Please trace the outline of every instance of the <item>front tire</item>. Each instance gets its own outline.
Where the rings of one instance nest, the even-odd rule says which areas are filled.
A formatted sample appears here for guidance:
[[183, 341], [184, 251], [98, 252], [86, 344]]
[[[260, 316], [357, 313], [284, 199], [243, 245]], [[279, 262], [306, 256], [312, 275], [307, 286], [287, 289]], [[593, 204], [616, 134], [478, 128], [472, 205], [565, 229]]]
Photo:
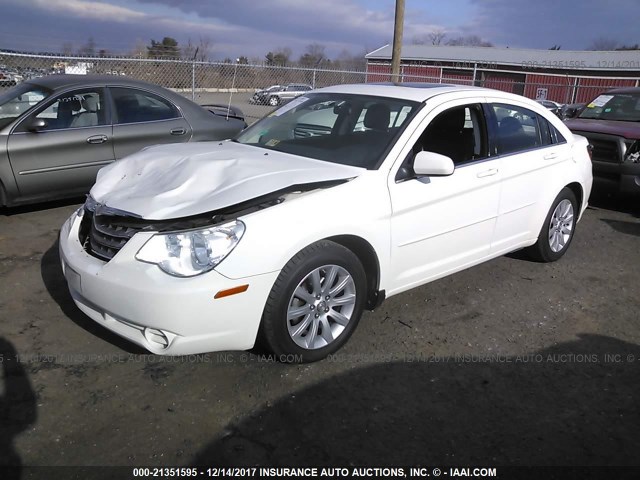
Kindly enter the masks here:
[[271, 106], [278, 106], [280, 102], [279, 98], [275, 96], [273, 96], [269, 98], [268, 103]]
[[553, 262], [558, 260], [566, 253], [574, 236], [578, 212], [578, 205], [575, 195], [570, 189], [565, 187], [558, 195], [552, 204], [548, 214], [542, 227], [537, 242], [526, 250], [530, 257], [537, 261], [544, 262]]
[[323, 240], [307, 247], [294, 256], [284, 267], [274, 284], [266, 303], [261, 322], [260, 335], [266, 347], [284, 362], [311, 362], [320, 360], [335, 352], [343, 346], [356, 328], [364, 308], [366, 293], [366, 276], [363, 266], [355, 254], [343, 246], [331, 241]]

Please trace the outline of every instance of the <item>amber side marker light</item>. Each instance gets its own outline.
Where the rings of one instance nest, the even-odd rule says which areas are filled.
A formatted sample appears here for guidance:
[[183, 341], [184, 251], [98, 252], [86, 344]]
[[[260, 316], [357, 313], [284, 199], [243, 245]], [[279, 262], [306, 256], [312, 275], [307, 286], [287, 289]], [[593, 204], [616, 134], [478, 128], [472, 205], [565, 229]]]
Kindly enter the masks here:
[[234, 287], [229, 289], [223, 290], [220, 291], [215, 294], [214, 299], [217, 299], [245, 292], [248, 289], [249, 285], [242, 285], [240, 286]]

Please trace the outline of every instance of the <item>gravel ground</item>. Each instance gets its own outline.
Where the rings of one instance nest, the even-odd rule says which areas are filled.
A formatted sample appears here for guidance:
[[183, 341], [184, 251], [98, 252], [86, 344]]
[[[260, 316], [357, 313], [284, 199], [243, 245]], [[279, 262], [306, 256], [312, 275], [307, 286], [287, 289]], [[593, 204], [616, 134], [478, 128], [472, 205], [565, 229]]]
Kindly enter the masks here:
[[94, 324], [72, 304], [60, 269], [56, 238], [61, 224], [77, 207], [76, 202], [57, 203], [0, 213], [0, 352], [4, 377], [0, 384], [0, 463], [32, 465], [176, 465], [202, 464], [339, 465], [445, 464], [462, 465], [637, 465], [640, 380], [640, 211], [630, 209], [631, 201], [618, 202], [602, 199], [586, 212], [568, 255], [555, 264], [539, 264], [509, 255], [389, 299], [376, 312], [366, 313], [349, 343], [333, 359], [307, 365], [281, 365], [257, 351], [170, 358], [149, 355]]

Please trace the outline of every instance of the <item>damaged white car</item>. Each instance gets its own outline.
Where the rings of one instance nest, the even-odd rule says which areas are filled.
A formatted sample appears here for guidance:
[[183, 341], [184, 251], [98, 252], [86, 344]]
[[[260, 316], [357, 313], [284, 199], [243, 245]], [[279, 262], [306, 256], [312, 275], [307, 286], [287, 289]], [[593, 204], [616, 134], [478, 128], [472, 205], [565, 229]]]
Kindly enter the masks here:
[[373, 309], [385, 298], [523, 247], [540, 261], [557, 261], [569, 248], [579, 217], [586, 208], [592, 182], [587, 140], [571, 133], [558, 118], [537, 103], [512, 94], [471, 87], [440, 86], [353, 85], [320, 89], [290, 102], [229, 141], [151, 147], [102, 169], [85, 205], [64, 224], [60, 237], [60, 255], [71, 294], [78, 307], [99, 324], [156, 354], [177, 355], [252, 348], [259, 336], [272, 352], [299, 361], [316, 361], [342, 347], [356, 327], [364, 309]]

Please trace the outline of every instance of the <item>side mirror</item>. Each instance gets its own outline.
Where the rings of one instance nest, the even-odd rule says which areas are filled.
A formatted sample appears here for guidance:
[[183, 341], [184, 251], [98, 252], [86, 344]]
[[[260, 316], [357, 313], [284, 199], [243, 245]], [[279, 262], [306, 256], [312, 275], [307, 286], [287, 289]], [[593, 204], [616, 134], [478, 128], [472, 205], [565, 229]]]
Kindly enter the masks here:
[[453, 174], [455, 167], [451, 158], [434, 152], [422, 151], [417, 153], [414, 159], [413, 169], [415, 174], [418, 176], [447, 176]]
[[569, 107], [564, 110], [564, 112], [561, 112], [561, 116], [565, 119], [568, 119], [573, 118], [577, 116], [577, 108], [573, 107]]
[[32, 132], [37, 132], [47, 128], [48, 127], [48, 123], [45, 119], [39, 118], [34, 118], [28, 126], [28, 130]]

